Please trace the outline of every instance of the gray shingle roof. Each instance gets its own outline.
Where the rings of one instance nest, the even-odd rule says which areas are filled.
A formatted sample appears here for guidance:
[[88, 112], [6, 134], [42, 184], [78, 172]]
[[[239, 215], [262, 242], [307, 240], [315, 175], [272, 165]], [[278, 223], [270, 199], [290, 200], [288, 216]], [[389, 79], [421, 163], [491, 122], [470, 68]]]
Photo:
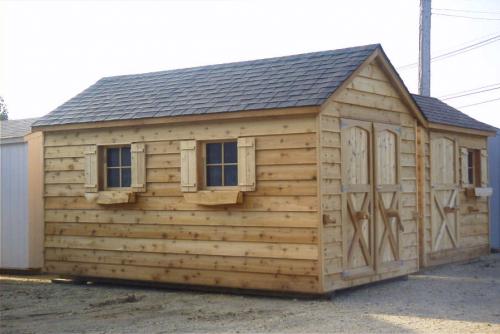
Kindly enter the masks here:
[[351, 48], [250, 61], [141, 74], [105, 77], [36, 122], [36, 126], [157, 117], [202, 114], [263, 109], [320, 105], [345, 81], [359, 65], [381, 45], [375, 44]]
[[481, 122], [467, 115], [436, 98], [412, 94], [413, 98], [424, 115], [424, 116], [429, 122], [454, 126], [485, 131], [498, 131], [495, 127], [489, 125]]
[[37, 120], [37, 118], [29, 118], [27, 119], [10, 120], [4, 121], [0, 121], [0, 138], [2, 139], [22, 137], [27, 134], [31, 132], [31, 126], [33, 122]]

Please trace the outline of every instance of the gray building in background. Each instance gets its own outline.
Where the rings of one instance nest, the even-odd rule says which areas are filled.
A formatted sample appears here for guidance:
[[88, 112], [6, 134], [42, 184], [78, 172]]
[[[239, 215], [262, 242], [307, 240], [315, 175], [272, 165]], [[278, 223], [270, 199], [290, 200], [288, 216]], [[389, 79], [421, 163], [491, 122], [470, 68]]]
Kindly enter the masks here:
[[6, 120], [0, 122], [0, 265], [0, 269], [7, 269], [24, 270], [41, 268], [43, 259], [42, 255], [43, 233], [42, 217], [40, 208], [43, 204], [42, 197], [42, 165], [43, 161], [42, 138], [41, 134], [31, 134], [31, 124], [37, 119]]

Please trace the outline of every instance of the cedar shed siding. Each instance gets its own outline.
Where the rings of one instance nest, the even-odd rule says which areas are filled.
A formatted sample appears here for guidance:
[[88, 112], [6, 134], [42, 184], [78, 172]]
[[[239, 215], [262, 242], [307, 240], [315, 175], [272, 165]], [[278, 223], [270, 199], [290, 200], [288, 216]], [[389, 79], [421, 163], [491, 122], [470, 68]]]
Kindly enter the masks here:
[[[168, 125], [145, 126], [137, 128], [103, 129], [46, 133], [45, 142], [45, 260], [46, 270], [53, 273], [240, 288], [319, 293], [318, 228], [318, 213], [316, 151], [316, 126], [314, 116], [302, 117]], [[180, 143], [189, 140], [235, 139], [233, 138], [255, 138], [256, 191], [245, 192], [243, 203], [229, 206], [204, 206], [186, 202], [181, 187], [181, 162]], [[85, 198], [84, 151], [90, 146], [105, 143], [125, 142], [144, 142], [146, 157], [146, 191], [135, 193], [136, 203], [116, 205], [101, 205], [90, 202]]]

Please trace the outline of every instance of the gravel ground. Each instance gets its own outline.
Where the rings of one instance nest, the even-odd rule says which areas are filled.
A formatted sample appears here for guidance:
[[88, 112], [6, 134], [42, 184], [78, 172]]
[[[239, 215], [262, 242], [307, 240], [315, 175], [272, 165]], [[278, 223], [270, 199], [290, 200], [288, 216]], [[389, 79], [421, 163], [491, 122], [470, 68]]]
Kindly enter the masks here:
[[166, 290], [93, 284], [89, 285], [51, 284], [50, 277], [0, 276], [0, 333], [170, 333], [174, 332], [241, 333], [255, 332], [316, 333], [337, 332], [358, 333], [389, 332], [406, 333], [436, 332], [471, 333], [500, 333], [500, 254], [495, 254], [470, 263], [448, 265], [411, 275], [408, 280], [400, 280], [374, 284], [337, 293], [331, 300], [303, 300], [280, 298], [240, 296], [209, 293], [170, 291]]

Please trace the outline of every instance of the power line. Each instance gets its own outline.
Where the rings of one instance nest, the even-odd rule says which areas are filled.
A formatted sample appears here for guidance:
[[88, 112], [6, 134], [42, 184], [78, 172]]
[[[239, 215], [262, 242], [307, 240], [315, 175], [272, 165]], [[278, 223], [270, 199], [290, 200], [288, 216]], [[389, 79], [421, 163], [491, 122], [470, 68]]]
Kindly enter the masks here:
[[479, 91], [455, 96], [441, 99], [444, 100], [448, 100], [457, 98], [466, 96], [473, 95], [489, 91], [491, 91], [495, 90], [500, 89], [500, 85], [499, 87], [492, 88]]
[[493, 14], [500, 14], [500, 11], [485, 11], [467, 10], [456, 9], [442, 8], [431, 8], [434, 10], [444, 11], [459, 12], [474, 13]]
[[500, 98], [495, 98], [497, 99], [493, 99], [485, 101], [484, 101], [477, 103], [461, 106], [457, 108], [457, 109], [469, 107], [477, 105], [479, 105], [492, 102], [495, 101], [500, 100]]
[[446, 16], [449, 17], [463, 18], [481, 20], [487, 20], [496, 21], [500, 21], [500, 18], [492, 18], [478, 17], [466, 16], [449, 14], [439, 13], [432, 13], [432, 15]]
[[451, 51], [457, 48], [464, 47], [462, 46], [466, 46], [469, 44], [484, 40], [489, 38], [494, 37], [498, 34], [500, 34], [500, 31], [497, 31], [486, 35], [478, 36], [477, 38], [470, 40], [465, 41], [459, 44], [451, 46], [447, 48], [439, 50], [439, 52], [446, 52]]
[[452, 96], [454, 96], [458, 94], [462, 94], [466, 93], [473, 92], [480, 89], [488, 88], [500, 85], [500, 82], [492, 84], [471, 89], [468, 89], [453, 93], [451, 93], [437, 97], [440, 99], [446, 98]]
[[492, 84], [484, 86], [479, 87], [472, 89], [465, 90], [453, 93], [450, 93], [439, 97], [437, 98], [444, 99], [445, 99], [449, 97], [455, 96], [455, 95], [467, 93], [475, 91], [482, 89], [486, 89], [492, 87], [500, 85], [500, 81], [499, 83]]
[[[433, 61], [445, 59], [459, 54], [464, 53], [489, 44], [497, 41], [500, 40], [500, 35], [495, 35], [495, 36], [467, 46], [451, 51], [445, 53], [431, 58], [431, 61]], [[418, 63], [411, 63], [413, 64], [409, 64], [398, 67], [397, 69], [401, 70], [402, 69], [414, 67], [418, 65]]]
[[500, 34], [495, 36], [487, 39], [480, 42], [469, 45], [459, 49], [442, 54], [433, 58], [435, 60], [443, 59], [472, 50], [489, 44], [497, 41], [500, 40]]

